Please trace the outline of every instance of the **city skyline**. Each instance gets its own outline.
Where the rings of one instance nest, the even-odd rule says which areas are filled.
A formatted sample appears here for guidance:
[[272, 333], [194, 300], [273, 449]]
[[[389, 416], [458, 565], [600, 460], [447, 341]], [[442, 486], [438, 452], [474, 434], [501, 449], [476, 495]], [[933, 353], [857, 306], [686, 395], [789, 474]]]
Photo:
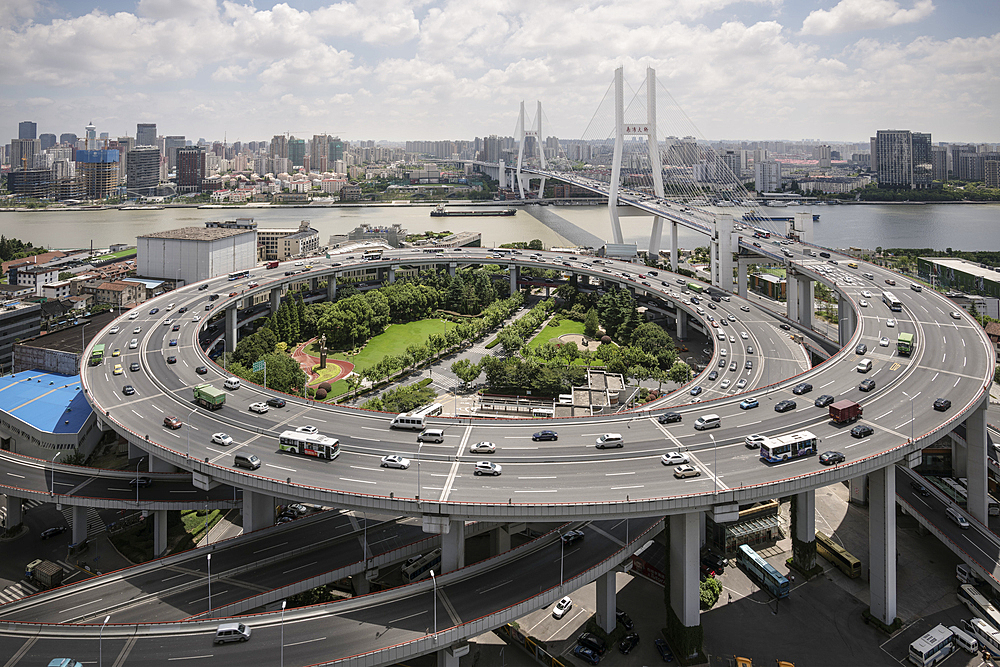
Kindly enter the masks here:
[[733, 1], [673, 0], [654, 7], [630, 3], [565, 7], [551, 2], [469, 7], [449, 2], [422, 5], [302, 0], [258, 6], [210, 0], [112, 0], [84, 4], [60, 0], [0, 1], [0, 54], [9, 65], [0, 75], [6, 91], [2, 126], [8, 137], [16, 137], [20, 120], [37, 121], [39, 133], [78, 133], [89, 121], [111, 136], [134, 136], [137, 123], [156, 122], [158, 134], [233, 141], [259, 141], [284, 132], [305, 137], [324, 132], [355, 140], [437, 140], [513, 134], [519, 101], [542, 100], [546, 135], [579, 140], [606, 93], [615, 67], [624, 64], [626, 79], [635, 87], [647, 64], [707, 139], [864, 142], [880, 128], [909, 128], [931, 133], [935, 142], [993, 142], [1000, 80], [990, 56], [1000, 45], [1000, 22], [987, 2], [971, 0], [946, 4], [929, 0], [825, 0], [805, 6], [780, 0]]

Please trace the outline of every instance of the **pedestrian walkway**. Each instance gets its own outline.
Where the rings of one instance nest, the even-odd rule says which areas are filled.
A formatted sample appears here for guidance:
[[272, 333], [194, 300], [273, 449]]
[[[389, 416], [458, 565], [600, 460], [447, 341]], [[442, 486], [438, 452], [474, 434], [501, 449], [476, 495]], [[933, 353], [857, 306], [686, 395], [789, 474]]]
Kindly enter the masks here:
[[[96, 508], [90, 507], [86, 508], [87, 526], [87, 530], [86, 537], [91, 537], [106, 531], [107, 527]], [[73, 506], [65, 506], [60, 510], [66, 520], [67, 524], [73, 525]]]
[[[24, 499], [22, 502], [22, 512], [27, 513], [31, 508], [40, 506], [44, 503], [40, 501], [32, 499]], [[0, 505], [0, 521], [2, 521], [1, 525], [6, 527], [6, 514], [7, 510], [5, 505]]]
[[[25, 580], [21, 580], [4, 588], [0, 593], [0, 604], [7, 604], [39, 592], [40, 588]], [[59, 565], [64, 571], [64, 578], [78, 571], [72, 565], [62, 560], [56, 560], [55, 563]]]

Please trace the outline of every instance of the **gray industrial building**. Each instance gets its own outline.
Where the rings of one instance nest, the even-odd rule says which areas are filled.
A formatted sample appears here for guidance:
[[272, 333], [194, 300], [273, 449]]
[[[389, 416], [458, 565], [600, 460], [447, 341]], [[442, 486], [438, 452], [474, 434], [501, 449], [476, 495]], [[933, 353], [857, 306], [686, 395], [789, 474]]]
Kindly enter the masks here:
[[140, 277], [179, 281], [185, 284], [235, 272], [255, 268], [257, 260], [257, 229], [205, 227], [186, 227], [178, 229], [137, 236], [137, 272]]

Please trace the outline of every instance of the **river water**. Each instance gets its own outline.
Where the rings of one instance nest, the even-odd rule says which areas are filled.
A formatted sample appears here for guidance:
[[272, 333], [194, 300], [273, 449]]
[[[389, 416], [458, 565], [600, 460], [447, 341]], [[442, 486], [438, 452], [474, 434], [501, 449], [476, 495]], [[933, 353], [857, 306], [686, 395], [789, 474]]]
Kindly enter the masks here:
[[[611, 240], [607, 207], [587, 206], [531, 207], [543, 215], [556, 214], [567, 222], [551, 228], [520, 208], [515, 216], [490, 218], [430, 218], [430, 207], [386, 206], [341, 208], [167, 209], [152, 211], [121, 211], [117, 210], [0, 212], [0, 233], [49, 248], [107, 247], [114, 243], [134, 244], [137, 235], [188, 226], [202, 226], [205, 221], [253, 217], [261, 227], [295, 227], [301, 219], [309, 219], [312, 226], [320, 231], [320, 242], [324, 245], [331, 234], [344, 234], [363, 222], [387, 226], [398, 222], [411, 233], [426, 231], [481, 231], [484, 247], [511, 241], [540, 239], [546, 247], [594, 243], [595, 239]], [[814, 227], [815, 243], [831, 247], [899, 247], [965, 250], [1000, 250], [1000, 205], [983, 204], [849, 205], [807, 207], [821, 217]], [[651, 217], [622, 217], [625, 240], [647, 247]], [[679, 243], [684, 249], [708, 244], [705, 236], [680, 228]], [[803, 207], [764, 209], [772, 215], [786, 216]]]

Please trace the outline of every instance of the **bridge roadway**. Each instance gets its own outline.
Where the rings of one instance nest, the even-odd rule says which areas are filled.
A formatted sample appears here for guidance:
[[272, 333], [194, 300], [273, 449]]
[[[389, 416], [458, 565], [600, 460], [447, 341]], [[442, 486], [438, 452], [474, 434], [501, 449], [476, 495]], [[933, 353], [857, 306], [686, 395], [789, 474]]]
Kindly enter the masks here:
[[[195, 375], [194, 367], [204, 362], [189, 315], [201, 312], [210, 292], [267, 290], [304, 277], [324, 277], [351, 267], [322, 260], [309, 273], [287, 278], [256, 270], [257, 289], [216, 279], [202, 292], [191, 286], [146, 304], [162, 307], [157, 315], [142, 314], [115, 337], [104, 332], [94, 340], [124, 347], [133, 326], [142, 327], [139, 349], [142, 370], [123, 379], [137, 387], [138, 395], [124, 398], [106, 365], [82, 370], [88, 397], [104, 421], [164, 461], [244, 489], [350, 508], [506, 520], [568, 519], [613, 515], [660, 515], [730, 502], [745, 502], [814, 488], [880, 468], [920, 448], [926, 435], [946, 432], [983, 401], [994, 354], [980, 328], [965, 316], [955, 321], [947, 315], [954, 307], [937, 293], [896, 290], [905, 305], [894, 330], [885, 325], [890, 313], [876, 298], [863, 310], [853, 300], [866, 286], [877, 294], [886, 278], [900, 278], [882, 268], [864, 265], [877, 279], [835, 287], [859, 312], [860, 325], [841, 354], [805, 374], [753, 395], [762, 398], [762, 408], [741, 412], [737, 395], [682, 408], [683, 423], [667, 426], [634, 415], [521, 423], [486, 419], [435, 419], [447, 432], [443, 445], [424, 444], [419, 463], [404, 471], [378, 468], [379, 457], [391, 452], [418, 459], [415, 435], [388, 429], [388, 416], [291, 399], [286, 407], [258, 416], [245, 411], [245, 405], [270, 393], [246, 386], [229, 394], [230, 404], [215, 414], [191, 406], [190, 386], [206, 379], [220, 386], [221, 374]], [[555, 258], [547, 253], [542, 263], [520, 256], [497, 258], [487, 250], [466, 249], [440, 257], [401, 252], [363, 266], [384, 267], [434, 263], [485, 263], [552, 268], [610, 280], [668, 299], [671, 288], [638, 279], [639, 268], [618, 262], [600, 268], [577, 257]], [[813, 457], [775, 466], [765, 466], [741, 443], [749, 430], [771, 435], [803, 429], [813, 429], [826, 449], [843, 449], [847, 463], [826, 469]], [[854, 442], [844, 429], [828, 424], [825, 413], [801, 398], [797, 410], [775, 414], [773, 403], [790, 396], [789, 385], [810, 379], [819, 393], [860, 400], [875, 435]], [[336, 462], [323, 462], [276, 454], [275, 437], [282, 429], [309, 424], [341, 439], [343, 452]], [[473, 477], [468, 445], [481, 440], [495, 441], [500, 449], [491, 459], [505, 466], [502, 477]], [[673, 449], [689, 450], [703, 474], [698, 479], [674, 480], [658, 461], [661, 453]], [[891, 348], [878, 348], [877, 339], [895, 331], [916, 331], [919, 345], [913, 358], [899, 358]], [[714, 434], [717, 445], [691, 427], [693, 418], [708, 411], [722, 415], [722, 427]], [[253, 451], [265, 465], [252, 475], [231, 468], [233, 451]], [[855, 372], [854, 344], [867, 340], [875, 369], [864, 377]], [[627, 445], [620, 451], [595, 450], [595, 437], [607, 431], [624, 431]], [[794, 246], [798, 269], [826, 282], [821, 260], [801, 256], [802, 248]], [[172, 316], [183, 322], [179, 348], [167, 347], [171, 329], [162, 323]], [[533, 443], [531, 433], [547, 426], [559, 431], [558, 443]], [[208, 437], [216, 430], [228, 431], [238, 444], [226, 449], [211, 444]], [[938, 394], [951, 398], [954, 408], [943, 414], [926, 409]], [[186, 422], [178, 432], [165, 429], [159, 423], [168, 413]], [[168, 302], [191, 305], [184, 317], [161, 309]], [[878, 388], [866, 394], [857, 389], [864, 378], [875, 379]], [[242, 295], [217, 301], [216, 310], [231, 304]], [[164, 365], [164, 356], [176, 352], [177, 364]], [[912, 420], [908, 396], [915, 398]]]

